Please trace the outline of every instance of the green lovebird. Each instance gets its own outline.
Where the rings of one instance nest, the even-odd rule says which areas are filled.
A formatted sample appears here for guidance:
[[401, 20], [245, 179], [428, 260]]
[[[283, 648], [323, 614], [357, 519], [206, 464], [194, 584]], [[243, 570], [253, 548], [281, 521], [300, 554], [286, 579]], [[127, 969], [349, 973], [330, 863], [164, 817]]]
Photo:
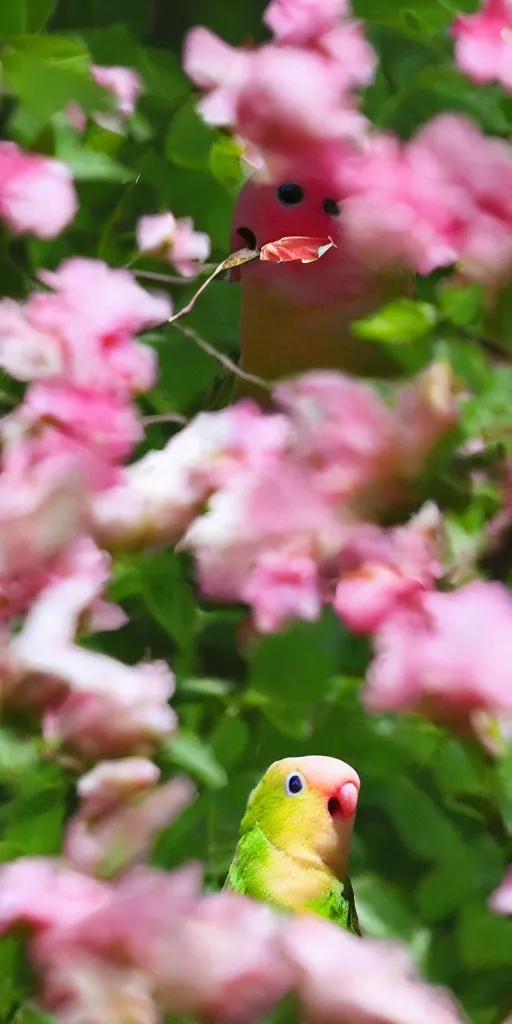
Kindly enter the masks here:
[[335, 758], [315, 755], [280, 760], [272, 764], [250, 795], [240, 831], [240, 838], [225, 884], [226, 888], [292, 912], [309, 911], [331, 920], [350, 932], [360, 935], [353, 891], [348, 874], [349, 851], [360, 786], [359, 776], [351, 766]]

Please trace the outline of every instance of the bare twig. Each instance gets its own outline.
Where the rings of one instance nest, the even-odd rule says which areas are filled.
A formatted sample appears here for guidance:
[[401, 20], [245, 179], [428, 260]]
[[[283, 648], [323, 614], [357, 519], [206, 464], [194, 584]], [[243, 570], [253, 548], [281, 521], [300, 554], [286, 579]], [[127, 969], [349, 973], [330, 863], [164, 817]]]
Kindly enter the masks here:
[[226, 355], [218, 350], [203, 338], [193, 329], [189, 327], [175, 322], [175, 318], [171, 318], [170, 322], [173, 327], [189, 338], [204, 351], [218, 361], [225, 369], [244, 380], [248, 382], [256, 385], [270, 392], [271, 388], [268, 382], [257, 376], [244, 371], [232, 360]]
[[158, 414], [142, 417], [142, 423], [145, 427], [150, 425], [164, 423], [175, 423], [181, 425], [186, 425], [188, 421], [185, 416], [175, 413], [164, 413], [162, 414]]
[[218, 265], [210, 276], [205, 280], [186, 305], [171, 317], [169, 319], [169, 323], [173, 324], [176, 320], [189, 313], [193, 308], [198, 298], [215, 278], [226, 271], [242, 264], [259, 258], [260, 254], [258, 250], [242, 249], [229, 256]]

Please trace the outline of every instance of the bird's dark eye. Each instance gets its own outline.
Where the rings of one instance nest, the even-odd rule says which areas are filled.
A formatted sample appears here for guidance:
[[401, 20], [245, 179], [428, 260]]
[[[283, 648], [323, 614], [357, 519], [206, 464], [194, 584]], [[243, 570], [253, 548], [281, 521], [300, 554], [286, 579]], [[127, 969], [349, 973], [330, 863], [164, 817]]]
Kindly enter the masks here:
[[305, 783], [301, 775], [297, 773], [293, 773], [288, 776], [286, 783], [286, 790], [289, 795], [296, 795], [302, 791], [305, 787]]
[[304, 189], [299, 184], [292, 182], [285, 182], [278, 187], [277, 192], [278, 200], [286, 206], [291, 206], [298, 205], [304, 198]]
[[323, 202], [323, 206], [324, 212], [330, 216], [338, 216], [341, 212], [339, 204], [335, 200], [331, 198], [326, 198]]
[[250, 229], [246, 227], [242, 227], [238, 229], [237, 228], [237, 232], [250, 249], [257, 249], [256, 238], [254, 232]]

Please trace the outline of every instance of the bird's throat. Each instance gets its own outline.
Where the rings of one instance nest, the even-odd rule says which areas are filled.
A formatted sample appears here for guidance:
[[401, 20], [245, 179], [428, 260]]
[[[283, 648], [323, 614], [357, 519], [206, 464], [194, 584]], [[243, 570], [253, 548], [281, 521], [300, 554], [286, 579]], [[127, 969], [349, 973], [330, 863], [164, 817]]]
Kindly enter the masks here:
[[[376, 309], [383, 300], [383, 295], [375, 293], [356, 300], [320, 305], [298, 305], [283, 294], [252, 282], [244, 282], [240, 329], [241, 367], [246, 372], [271, 382], [315, 369], [335, 369], [360, 376], [393, 376], [397, 370], [395, 362], [377, 345], [356, 337], [351, 331], [351, 323]], [[261, 400], [262, 392], [260, 388], [238, 378], [236, 389], [237, 397], [250, 394]]]

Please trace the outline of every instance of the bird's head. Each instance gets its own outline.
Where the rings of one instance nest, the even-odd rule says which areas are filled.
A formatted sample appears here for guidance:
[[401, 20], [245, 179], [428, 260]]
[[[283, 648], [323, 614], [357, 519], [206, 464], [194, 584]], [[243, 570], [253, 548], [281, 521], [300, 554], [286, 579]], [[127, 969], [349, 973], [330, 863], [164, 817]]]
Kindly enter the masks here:
[[343, 228], [343, 204], [336, 196], [334, 186], [326, 180], [299, 177], [275, 185], [255, 175], [248, 180], [239, 195], [234, 211], [231, 235], [231, 252], [244, 248], [259, 249], [266, 244], [290, 236], [305, 236], [317, 239], [331, 239], [335, 245], [319, 259], [311, 263], [292, 262], [280, 263], [257, 261], [244, 264], [231, 273], [231, 279], [260, 284], [287, 295], [300, 304], [321, 304], [359, 297], [367, 287], [368, 274], [348, 253]]
[[360, 784], [358, 773], [347, 763], [332, 757], [312, 755], [295, 758], [287, 758], [273, 763], [251, 794], [241, 828], [242, 834], [257, 826], [276, 849], [291, 856], [299, 856], [310, 852], [341, 878], [346, 874], [351, 837], [357, 806]]

